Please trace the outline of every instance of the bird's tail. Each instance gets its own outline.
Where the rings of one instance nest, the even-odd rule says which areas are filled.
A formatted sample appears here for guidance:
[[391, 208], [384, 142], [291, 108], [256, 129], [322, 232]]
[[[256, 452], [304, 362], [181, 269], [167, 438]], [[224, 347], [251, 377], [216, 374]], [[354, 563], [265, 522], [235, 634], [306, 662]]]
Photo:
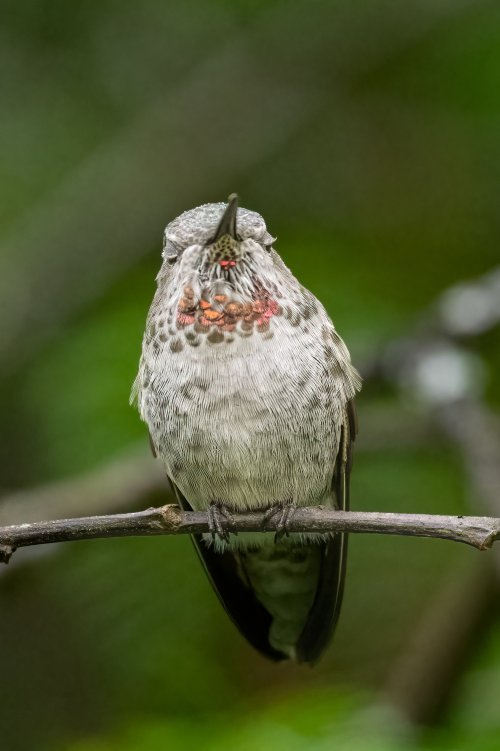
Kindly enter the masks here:
[[309, 616], [316, 595], [322, 560], [322, 546], [314, 544], [294, 544], [286, 539], [280, 543], [240, 553], [243, 568], [255, 595], [272, 617], [268, 637], [271, 647], [292, 659], [300, 659], [297, 646]]

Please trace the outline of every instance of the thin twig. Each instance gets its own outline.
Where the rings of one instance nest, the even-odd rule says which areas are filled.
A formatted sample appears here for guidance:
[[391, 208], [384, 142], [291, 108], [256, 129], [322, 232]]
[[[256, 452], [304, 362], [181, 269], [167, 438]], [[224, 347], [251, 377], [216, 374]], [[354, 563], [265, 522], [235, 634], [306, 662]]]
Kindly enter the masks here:
[[[0, 528], [0, 561], [7, 562], [16, 548], [40, 544], [98, 538], [204, 533], [210, 532], [207, 512], [183, 512], [177, 506], [167, 505], [138, 512], [21, 524]], [[297, 509], [288, 525], [289, 532], [326, 534], [338, 532], [388, 534], [440, 538], [465, 543], [482, 550], [489, 548], [495, 540], [500, 539], [500, 518], [366, 512], [345, 512], [319, 506]], [[276, 523], [272, 519], [266, 519], [264, 511], [233, 514], [232, 532], [249, 532], [276, 531]]]

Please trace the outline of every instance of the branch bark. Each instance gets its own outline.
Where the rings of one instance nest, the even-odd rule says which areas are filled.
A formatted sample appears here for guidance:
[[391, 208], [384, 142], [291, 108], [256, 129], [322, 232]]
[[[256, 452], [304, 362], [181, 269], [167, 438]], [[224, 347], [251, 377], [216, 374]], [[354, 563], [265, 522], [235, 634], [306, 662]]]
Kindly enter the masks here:
[[[0, 527], [0, 561], [7, 563], [17, 547], [77, 540], [114, 537], [209, 533], [210, 529], [206, 512], [185, 512], [172, 504], [139, 512], [48, 521]], [[330, 534], [338, 532], [383, 534], [439, 538], [465, 543], [482, 550], [490, 548], [495, 540], [500, 539], [500, 518], [366, 512], [345, 512], [319, 506], [297, 509], [288, 523], [289, 532]], [[235, 513], [231, 516], [230, 532], [249, 532], [276, 531], [276, 522], [271, 519], [266, 519], [264, 511]]]

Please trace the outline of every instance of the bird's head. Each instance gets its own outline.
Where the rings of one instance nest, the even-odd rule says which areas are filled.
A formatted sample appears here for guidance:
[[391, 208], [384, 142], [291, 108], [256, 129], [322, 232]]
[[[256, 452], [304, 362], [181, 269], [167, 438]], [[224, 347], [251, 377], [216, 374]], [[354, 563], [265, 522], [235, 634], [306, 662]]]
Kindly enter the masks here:
[[225, 283], [235, 291], [243, 292], [247, 288], [252, 278], [273, 267], [270, 252], [274, 238], [267, 231], [264, 220], [258, 213], [238, 207], [238, 195], [232, 194], [226, 203], [206, 204], [183, 213], [166, 227], [163, 248], [164, 270], [175, 272], [171, 275], [184, 282], [186, 276], [195, 276], [202, 285], [210, 285], [217, 282]]
[[274, 238], [268, 233], [264, 220], [258, 213], [238, 207], [238, 197], [233, 193], [226, 203], [206, 204], [181, 214], [166, 227], [164, 238], [163, 265], [158, 279], [161, 304], [176, 320], [177, 326], [186, 327], [196, 324], [196, 328], [214, 326], [226, 331], [232, 331], [239, 322], [246, 328], [255, 322], [259, 331], [267, 331], [270, 319], [278, 310], [277, 298], [283, 297], [281, 289], [290, 274], [272, 247]]

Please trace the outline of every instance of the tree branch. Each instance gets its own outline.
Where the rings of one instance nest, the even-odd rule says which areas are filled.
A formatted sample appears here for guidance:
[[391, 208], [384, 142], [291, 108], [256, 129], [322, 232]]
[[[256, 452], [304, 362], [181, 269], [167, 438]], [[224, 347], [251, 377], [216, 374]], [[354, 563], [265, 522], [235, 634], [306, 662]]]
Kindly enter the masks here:
[[[58, 542], [111, 537], [206, 533], [210, 532], [207, 512], [183, 512], [173, 504], [138, 512], [39, 522], [34, 523], [0, 527], [0, 561], [7, 563], [17, 547]], [[297, 509], [288, 525], [290, 532], [331, 534], [337, 532], [370, 533], [440, 538], [468, 544], [481, 550], [489, 549], [495, 540], [500, 539], [500, 518], [368, 512], [345, 512], [319, 506]], [[234, 513], [231, 532], [249, 532], [276, 531], [276, 523], [271, 519], [265, 519], [265, 511]]]

